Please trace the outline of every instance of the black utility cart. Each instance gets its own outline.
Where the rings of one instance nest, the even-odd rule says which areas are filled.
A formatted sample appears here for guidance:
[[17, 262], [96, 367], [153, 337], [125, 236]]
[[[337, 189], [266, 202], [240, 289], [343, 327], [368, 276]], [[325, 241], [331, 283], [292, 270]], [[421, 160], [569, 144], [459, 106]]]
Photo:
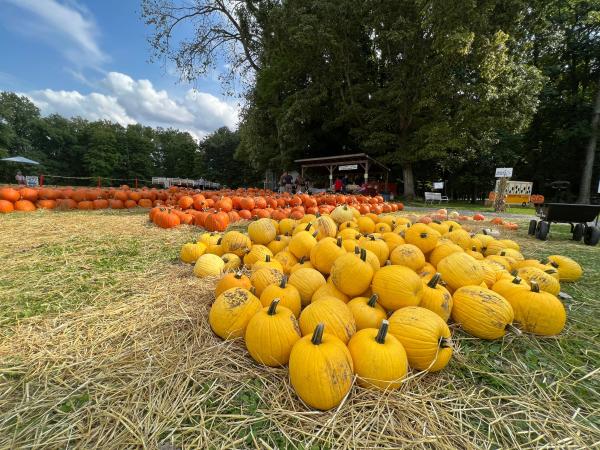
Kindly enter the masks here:
[[537, 214], [541, 220], [531, 220], [528, 231], [528, 235], [535, 235], [536, 239], [547, 240], [551, 223], [567, 223], [571, 225], [572, 240], [579, 241], [583, 238], [585, 244], [595, 246], [600, 240], [600, 229], [598, 226], [598, 216], [600, 213], [600, 205], [582, 204], [552, 203], [544, 203], [537, 208]]

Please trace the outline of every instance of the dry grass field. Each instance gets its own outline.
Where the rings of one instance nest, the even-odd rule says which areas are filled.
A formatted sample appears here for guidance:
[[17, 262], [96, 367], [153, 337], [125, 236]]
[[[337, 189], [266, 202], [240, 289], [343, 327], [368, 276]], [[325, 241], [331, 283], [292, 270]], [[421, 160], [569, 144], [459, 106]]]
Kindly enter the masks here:
[[556, 228], [550, 241], [540, 242], [526, 236], [524, 230], [510, 235], [521, 244], [524, 255], [538, 258], [558, 252], [573, 257], [584, 266], [584, 278], [576, 284], [564, 284], [563, 290], [570, 294], [567, 329], [558, 337], [548, 338], [509, 334], [501, 341], [480, 341], [454, 328], [455, 354], [447, 369], [437, 374], [413, 373], [398, 392], [375, 393], [356, 386], [338, 409], [323, 413], [307, 409], [294, 394], [287, 379], [287, 370], [261, 367], [248, 357], [242, 342], [223, 342], [211, 333], [207, 320], [214, 280], [199, 280], [177, 259], [180, 245], [198, 236], [201, 230], [184, 226], [168, 231], [151, 226], [143, 212], [38, 212], [27, 215], [15, 214], [0, 216], [0, 448], [282, 448], [305, 449], [426, 448], [498, 449], [523, 448], [591, 448], [600, 446], [600, 250], [568, 241], [565, 228]]

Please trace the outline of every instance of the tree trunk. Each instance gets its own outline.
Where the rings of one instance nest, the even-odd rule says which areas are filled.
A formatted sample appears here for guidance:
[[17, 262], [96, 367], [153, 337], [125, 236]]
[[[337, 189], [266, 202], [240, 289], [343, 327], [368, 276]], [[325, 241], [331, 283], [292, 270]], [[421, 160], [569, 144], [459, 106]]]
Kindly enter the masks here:
[[415, 197], [414, 182], [412, 166], [411, 164], [405, 164], [403, 167], [404, 191], [404, 197], [409, 200], [411, 200]]
[[579, 192], [578, 203], [590, 203], [590, 194], [592, 179], [594, 162], [598, 136], [600, 117], [600, 81], [599, 79], [597, 90], [598, 88], [591, 124], [591, 133], [586, 152], [585, 163], [583, 170]]

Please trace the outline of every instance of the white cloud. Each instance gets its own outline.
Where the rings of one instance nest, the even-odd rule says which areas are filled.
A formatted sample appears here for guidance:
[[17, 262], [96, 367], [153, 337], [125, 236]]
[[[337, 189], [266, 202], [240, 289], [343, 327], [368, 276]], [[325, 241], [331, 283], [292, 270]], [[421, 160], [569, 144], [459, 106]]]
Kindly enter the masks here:
[[43, 114], [58, 113], [67, 117], [79, 116], [92, 120], [106, 119], [125, 125], [133, 123], [141, 123], [146, 125], [176, 128], [190, 132], [196, 139], [200, 139], [212, 131], [222, 126], [227, 126], [233, 130], [237, 125], [239, 112], [237, 106], [211, 94], [189, 89], [182, 99], [174, 97], [164, 90], [156, 90], [149, 80], [136, 80], [125, 74], [111, 71], [99, 84], [103, 91], [84, 94], [77, 91], [59, 91], [48, 89], [29, 92], [25, 94], [40, 108]]
[[16, 31], [27, 34], [40, 41], [48, 43], [60, 50], [70, 61], [80, 66], [92, 66], [97, 67], [108, 59], [101, 49], [97, 41], [99, 33], [95, 22], [87, 10], [74, 0], [60, 2], [56, 0], [0, 0], [0, 3], [10, 3], [15, 7], [27, 12], [29, 14], [20, 14], [11, 19], [10, 26]]

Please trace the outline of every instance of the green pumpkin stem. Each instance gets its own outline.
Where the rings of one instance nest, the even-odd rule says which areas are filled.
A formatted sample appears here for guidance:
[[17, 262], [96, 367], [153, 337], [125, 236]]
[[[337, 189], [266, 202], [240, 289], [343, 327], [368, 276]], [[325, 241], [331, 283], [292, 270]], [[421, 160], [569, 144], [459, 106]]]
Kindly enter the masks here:
[[453, 346], [453, 342], [451, 338], [452, 337], [445, 338], [447, 337], [440, 337], [439, 341], [438, 343], [440, 348], [452, 348]]
[[559, 264], [554, 261], [552, 261], [551, 260], [550, 265], [557, 269], [559, 266]]
[[441, 275], [440, 273], [436, 273], [430, 280], [427, 284], [427, 286], [433, 289], [435, 289], [437, 285], [440, 281], [441, 279]]
[[389, 328], [389, 324], [388, 320], [383, 319], [377, 335], [375, 339], [377, 343], [381, 344], [385, 344], [385, 339]]
[[373, 294], [370, 298], [367, 303], [367, 305], [371, 307], [375, 307], [376, 303], [378, 299], [378, 295], [377, 294]]
[[279, 287], [283, 289], [286, 285], [287, 283], [287, 279], [288, 279], [286, 275], [283, 275], [282, 278], [281, 283], [280, 281]]
[[318, 235], [319, 231], [317, 230], [313, 232], [312, 236], [316, 238]]
[[271, 316], [276, 314], [276, 309], [280, 301], [280, 299], [279, 298], [275, 298], [271, 303], [268, 310], [268, 315], [270, 315]]
[[304, 256], [303, 255], [299, 261], [299, 264], [304, 264], [305, 260], [306, 262], [306, 257]]
[[516, 270], [514, 270], [509, 273], [515, 277], [518, 275], [518, 270], [514, 269]]
[[531, 291], [534, 292], [539, 293], [540, 291], [540, 289], [538, 284], [536, 281], [530, 280]]
[[322, 339], [324, 330], [324, 325], [323, 323], [319, 323], [316, 327], [314, 331], [311, 339], [311, 343], [314, 345], [319, 345], [322, 343]]

